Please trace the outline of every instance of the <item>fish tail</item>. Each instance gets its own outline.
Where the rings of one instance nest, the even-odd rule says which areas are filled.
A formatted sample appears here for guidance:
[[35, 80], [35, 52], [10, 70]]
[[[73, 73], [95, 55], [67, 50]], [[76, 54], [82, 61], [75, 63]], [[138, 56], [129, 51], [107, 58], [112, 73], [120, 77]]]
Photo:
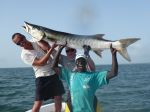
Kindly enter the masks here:
[[121, 45], [121, 46], [118, 50], [117, 48], [118, 51], [126, 60], [131, 61], [130, 56], [129, 56], [126, 48], [130, 45], [139, 40], [141, 39], [139, 38], [130, 38], [126, 39], [122, 39], [120, 40], [119, 41]]

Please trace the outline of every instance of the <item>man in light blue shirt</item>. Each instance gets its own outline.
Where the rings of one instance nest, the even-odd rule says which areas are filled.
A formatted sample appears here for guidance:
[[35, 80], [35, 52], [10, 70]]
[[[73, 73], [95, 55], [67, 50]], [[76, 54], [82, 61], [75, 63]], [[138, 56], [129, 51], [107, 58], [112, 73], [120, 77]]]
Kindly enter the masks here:
[[112, 46], [110, 46], [111, 48], [112, 60], [112, 67], [110, 71], [102, 71], [92, 72], [88, 72], [86, 68], [87, 61], [85, 55], [80, 54], [76, 56], [75, 62], [77, 67], [76, 71], [71, 71], [65, 68], [59, 68], [57, 67], [58, 63], [57, 60], [63, 47], [60, 47], [59, 52], [58, 52], [56, 57], [55, 58], [55, 62], [53, 63], [53, 67], [57, 72], [57, 74], [61, 74], [60, 77], [66, 81], [71, 93], [71, 97], [73, 112], [94, 112], [93, 104], [94, 102], [94, 95], [97, 89], [102, 86], [106, 84], [108, 84], [109, 80], [110, 79], [118, 75], [118, 67], [117, 56], [116, 50], [112, 48]]

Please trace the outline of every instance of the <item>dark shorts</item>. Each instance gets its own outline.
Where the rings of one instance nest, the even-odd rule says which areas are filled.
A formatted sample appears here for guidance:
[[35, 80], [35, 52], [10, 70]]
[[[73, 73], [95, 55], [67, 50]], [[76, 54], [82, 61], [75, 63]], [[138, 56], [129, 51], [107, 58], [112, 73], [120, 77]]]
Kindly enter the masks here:
[[65, 93], [64, 87], [61, 81], [58, 76], [59, 75], [51, 75], [53, 76], [42, 77], [36, 78], [35, 82], [36, 84], [35, 97], [35, 101], [41, 101], [45, 100], [44, 101], [49, 99], [53, 99], [55, 95], [56, 96], [60, 96]]

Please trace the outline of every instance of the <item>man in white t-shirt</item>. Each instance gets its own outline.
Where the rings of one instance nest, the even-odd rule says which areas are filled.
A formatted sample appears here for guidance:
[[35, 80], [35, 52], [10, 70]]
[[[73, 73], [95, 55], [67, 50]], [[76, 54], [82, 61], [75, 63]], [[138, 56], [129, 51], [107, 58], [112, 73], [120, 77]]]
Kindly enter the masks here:
[[[14, 43], [22, 48], [21, 59], [22, 59], [24, 63], [31, 65], [33, 67], [35, 74], [36, 82], [35, 101], [32, 110], [32, 112], [39, 112], [41, 106], [43, 101], [50, 99], [55, 99], [55, 112], [60, 112], [61, 110], [61, 97], [63, 93], [64, 95], [64, 88], [62, 83], [58, 76], [59, 75], [55, 75], [55, 71], [51, 68], [52, 60], [52, 55], [55, 47], [58, 45], [54, 44], [50, 47], [50, 45], [46, 42], [42, 40], [37, 43], [28, 41], [25, 36], [19, 33], [15, 33], [12, 37], [12, 40]], [[42, 47], [43, 46], [45, 47]]]

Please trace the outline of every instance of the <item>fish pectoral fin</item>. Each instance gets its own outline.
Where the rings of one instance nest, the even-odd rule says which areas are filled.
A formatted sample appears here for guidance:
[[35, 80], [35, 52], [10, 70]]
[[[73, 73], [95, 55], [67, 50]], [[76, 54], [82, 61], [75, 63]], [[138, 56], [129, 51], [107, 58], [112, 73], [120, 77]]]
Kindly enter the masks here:
[[104, 50], [92, 50], [100, 57], [102, 57], [102, 51]]

